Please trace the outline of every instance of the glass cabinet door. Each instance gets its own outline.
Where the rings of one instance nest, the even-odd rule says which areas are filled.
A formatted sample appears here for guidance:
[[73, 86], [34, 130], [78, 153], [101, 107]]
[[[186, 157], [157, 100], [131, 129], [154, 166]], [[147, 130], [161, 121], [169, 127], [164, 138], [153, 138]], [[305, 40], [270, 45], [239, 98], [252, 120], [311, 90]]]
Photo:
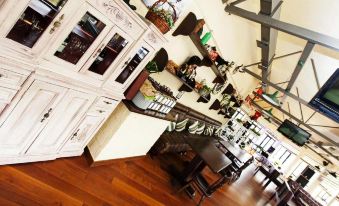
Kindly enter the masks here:
[[[47, 28], [52, 22], [57, 15], [67, 2], [69, 0], [30, 0], [28, 5], [7, 35], [6, 38], [10, 39], [18, 43], [27, 47], [32, 48], [46, 30]], [[54, 25], [59, 27], [59, 22]], [[60, 22], [64, 16], [60, 16]], [[55, 28], [48, 32], [54, 32]]]
[[73, 64], [77, 64], [83, 55], [88, 49], [106, 26], [104, 23], [88, 12], [87, 12], [73, 29], [72, 31], [60, 46], [54, 55], [64, 60]]
[[146, 47], [142, 46], [131, 59], [126, 62], [122, 71], [119, 75], [115, 80], [117, 82], [121, 84], [124, 84], [126, 81], [132, 74], [141, 63], [146, 57], [149, 54], [150, 50], [149, 48], [144, 48]]
[[109, 74], [108, 70], [114, 66], [116, 62], [128, 49], [133, 43], [133, 39], [124, 32], [116, 27], [114, 27], [111, 32], [110, 32], [102, 43], [97, 49], [92, 56], [92, 58], [88, 61], [84, 67], [85, 72], [92, 76], [96, 77], [100, 79], [107, 76]]
[[86, 2], [82, 7], [79, 8], [79, 12], [75, 14], [68, 26], [63, 33], [59, 35], [49, 50], [46, 55], [46, 59], [47, 59], [65, 68], [69, 68], [78, 71], [86, 62], [94, 52], [95, 50], [112, 28], [113, 24], [109, 19]]

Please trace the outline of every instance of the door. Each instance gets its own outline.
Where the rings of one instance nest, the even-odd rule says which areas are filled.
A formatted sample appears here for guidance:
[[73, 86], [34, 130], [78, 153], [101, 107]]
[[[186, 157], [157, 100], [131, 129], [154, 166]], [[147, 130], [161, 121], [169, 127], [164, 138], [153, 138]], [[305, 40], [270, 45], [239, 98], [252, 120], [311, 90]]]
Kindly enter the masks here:
[[34, 81], [9, 116], [0, 127], [0, 156], [9, 156], [22, 154], [38, 135], [54, 114], [54, 110], [68, 89], [62, 87], [50, 84], [40, 81]]
[[48, 124], [35, 140], [26, 153], [30, 155], [51, 154], [56, 154], [58, 149], [66, 140], [68, 134], [76, 127], [78, 123], [87, 111], [93, 102], [94, 102], [95, 96], [81, 92], [69, 90], [58, 106], [55, 110], [55, 115], [50, 120]]
[[117, 27], [113, 27], [113, 28], [97, 49], [96, 49], [94, 53], [82, 69], [85, 74], [101, 80], [105, 79], [112, 72], [110, 72], [118, 62], [119, 59], [125, 54], [128, 49], [133, 43], [133, 39], [123, 31]]
[[[48, 42], [53, 34], [63, 25], [67, 19], [72, 16], [72, 11], [75, 5], [70, 3], [70, 0], [19, 0], [17, 1], [6, 1], [9, 2], [3, 10], [10, 10], [6, 18], [1, 27], [0, 36], [10, 45], [14, 45], [18, 48], [24, 51], [30, 51], [34, 52], [46, 47], [46, 42]], [[78, 3], [83, 1], [81, 0]]]
[[139, 45], [136, 48], [130, 55], [126, 57], [124, 63], [121, 63], [116, 70], [112, 76], [113, 85], [114, 84], [123, 89], [127, 88], [129, 84], [139, 73], [142, 70], [146, 63], [149, 57], [154, 50], [152, 47], [147, 44], [147, 43], [144, 42]]
[[99, 46], [101, 42], [111, 29], [113, 27], [113, 23], [109, 21], [109, 19], [87, 3], [86, 2], [83, 6], [78, 9], [78, 11], [62, 33], [61, 33], [47, 52], [46, 59], [65, 68], [71, 69], [75, 71], [79, 71], [80, 69], [90, 57], [94, 53], [95, 49]]
[[98, 128], [105, 119], [105, 115], [86, 115], [79, 125], [71, 134], [68, 138], [68, 140], [61, 150], [60, 154], [61, 153], [66, 152], [72, 152], [83, 151], [85, 147], [91, 139]]

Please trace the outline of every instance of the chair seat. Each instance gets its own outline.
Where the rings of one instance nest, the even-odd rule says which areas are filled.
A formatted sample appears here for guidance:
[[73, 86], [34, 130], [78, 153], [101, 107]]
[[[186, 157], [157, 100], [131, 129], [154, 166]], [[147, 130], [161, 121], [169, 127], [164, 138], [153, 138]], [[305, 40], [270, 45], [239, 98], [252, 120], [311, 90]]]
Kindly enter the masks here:
[[199, 188], [199, 190], [201, 190], [206, 196], [210, 196], [211, 194], [209, 192], [210, 185], [209, 184], [205, 178], [200, 174], [199, 173], [196, 177], [196, 181], [195, 182]]

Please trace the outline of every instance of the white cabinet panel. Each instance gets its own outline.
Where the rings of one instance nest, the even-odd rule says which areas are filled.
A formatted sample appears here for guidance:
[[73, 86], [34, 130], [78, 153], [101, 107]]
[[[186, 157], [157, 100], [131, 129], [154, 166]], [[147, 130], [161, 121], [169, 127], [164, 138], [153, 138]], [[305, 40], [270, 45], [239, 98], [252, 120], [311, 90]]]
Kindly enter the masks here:
[[55, 114], [50, 120], [48, 124], [40, 134], [28, 150], [27, 154], [31, 155], [48, 154], [56, 154], [58, 149], [67, 139], [69, 133], [73, 130], [84, 115], [87, 111], [90, 106], [93, 102], [95, 98], [95, 96], [80, 92], [72, 90], [70, 90], [64, 97], [61, 102], [55, 110]]
[[98, 128], [104, 120], [106, 118], [103, 116], [98, 116], [86, 115], [85, 117], [77, 128], [72, 134], [62, 149], [61, 148], [61, 153], [64, 152], [72, 152], [79, 151], [79, 153], [81, 153], [94, 134], [94, 133]]
[[27, 76], [13, 72], [9, 71], [10, 70], [2, 69], [0, 66], [0, 86], [3, 86], [9, 88], [14, 88], [19, 89], [24, 82], [26, 80]]
[[0, 103], [8, 103], [6, 104], [10, 103], [13, 98], [17, 92], [16, 90], [6, 88], [2, 87], [0, 87]]
[[43, 128], [48, 122], [51, 116], [53, 116], [54, 110], [66, 92], [65, 88], [58, 86], [39, 81], [35, 81], [26, 92], [19, 103], [16, 106], [9, 116], [0, 127], [0, 155], [4, 156], [9, 155], [17, 155], [23, 153], [33, 141], [36, 136], [40, 133]]

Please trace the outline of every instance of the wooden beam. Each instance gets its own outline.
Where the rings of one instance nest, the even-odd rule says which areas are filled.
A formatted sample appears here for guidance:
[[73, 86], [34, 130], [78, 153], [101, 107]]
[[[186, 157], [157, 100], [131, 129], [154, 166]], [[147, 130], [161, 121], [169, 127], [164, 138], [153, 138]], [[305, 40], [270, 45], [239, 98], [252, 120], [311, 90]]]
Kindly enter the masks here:
[[[334, 50], [339, 51], [339, 39], [323, 34], [298, 26], [288, 23], [277, 20], [265, 15], [257, 14], [235, 6], [227, 5], [225, 9], [226, 12], [236, 15], [266, 26], [270, 27], [282, 32], [295, 36], [310, 42], [314, 44], [317, 44]], [[333, 21], [333, 26], [335, 26], [335, 21]]]

